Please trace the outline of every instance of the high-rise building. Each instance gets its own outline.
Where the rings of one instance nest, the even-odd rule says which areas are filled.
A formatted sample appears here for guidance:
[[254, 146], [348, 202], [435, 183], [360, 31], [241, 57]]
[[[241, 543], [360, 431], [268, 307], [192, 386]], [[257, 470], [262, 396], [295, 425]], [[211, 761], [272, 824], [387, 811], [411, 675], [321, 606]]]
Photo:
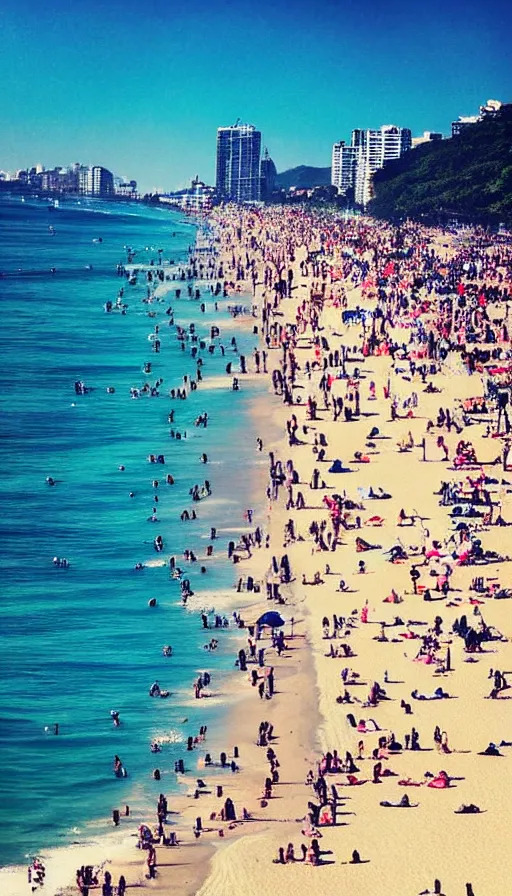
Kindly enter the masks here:
[[89, 168], [85, 166], [80, 166], [77, 171], [78, 177], [78, 192], [82, 195], [87, 195], [89, 188]]
[[100, 166], [78, 167], [78, 185], [79, 193], [90, 196], [103, 197], [114, 195], [114, 181], [113, 174], [107, 169]]
[[354, 188], [355, 184], [357, 156], [357, 147], [353, 145], [346, 145], [344, 140], [334, 144], [332, 154], [331, 183], [338, 189], [338, 193], [342, 195], [346, 195], [348, 191]]
[[275, 187], [277, 172], [276, 167], [268, 152], [267, 148], [265, 148], [260, 168], [261, 182], [261, 199], [269, 199]]
[[93, 196], [109, 196], [114, 194], [113, 173], [101, 166], [94, 166], [90, 169], [91, 173], [90, 182], [92, 188], [91, 192]]
[[216, 187], [219, 198], [236, 202], [252, 202], [260, 199], [260, 168], [261, 132], [257, 131], [252, 125], [241, 124], [237, 122], [234, 126], [218, 128], [217, 135]]
[[378, 129], [357, 129], [352, 132], [352, 146], [357, 148], [357, 154], [355, 184], [355, 201], [365, 207], [372, 197], [373, 181], [373, 176], [376, 171], [384, 166], [387, 161], [398, 158], [405, 152], [411, 149], [411, 129], [402, 128], [392, 125], [385, 125]]
[[[78, 187], [78, 175], [74, 168], [55, 168], [53, 169], [45, 169], [39, 174], [35, 173], [35, 175], [31, 177], [31, 184], [35, 186], [39, 183], [39, 187], [45, 192], [77, 193]], [[35, 172], [37, 169], [31, 169]]]

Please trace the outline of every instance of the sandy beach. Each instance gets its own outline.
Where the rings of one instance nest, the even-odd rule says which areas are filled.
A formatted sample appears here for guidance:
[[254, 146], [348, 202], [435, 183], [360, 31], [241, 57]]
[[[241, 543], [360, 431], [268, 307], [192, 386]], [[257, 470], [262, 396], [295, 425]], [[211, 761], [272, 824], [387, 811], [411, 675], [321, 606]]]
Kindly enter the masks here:
[[[507, 526], [512, 522], [512, 470], [507, 469], [506, 426], [498, 417], [499, 393], [508, 387], [510, 344], [507, 328], [511, 251], [471, 232], [464, 237], [408, 226], [398, 236], [390, 227], [361, 218], [343, 222], [287, 209], [245, 210], [227, 208], [212, 213], [213, 248], [225, 282], [239, 286], [245, 306], [259, 308], [242, 318], [258, 331], [246, 374], [235, 369], [208, 384], [210, 389], [244, 387], [244, 377], [267, 384], [255, 399], [253, 412], [261, 442], [254, 446], [253, 486], [255, 511], [234, 551], [233, 583], [243, 624], [231, 635], [237, 668], [229, 687], [229, 725], [195, 745], [183, 783], [190, 789], [171, 804], [179, 847], [156, 845], [156, 879], [147, 880], [144, 853], [135, 848], [134, 831], [107, 863], [114, 883], [124, 874], [128, 888], [143, 885], [153, 892], [220, 896], [243, 889], [245, 896], [270, 896], [285, 885], [300, 895], [328, 891], [358, 895], [407, 896], [429, 892], [455, 896], [506, 896], [512, 867], [506, 840], [512, 772], [510, 597], [512, 543]], [[257, 627], [256, 621], [267, 611], [281, 613], [285, 625]], [[251, 538], [256, 525], [265, 535], [260, 549]], [[233, 801], [234, 817], [226, 817], [226, 799]], [[226, 768], [219, 768], [220, 751], [226, 751]]]
[[[482, 566], [453, 560], [448, 539], [458, 528], [438, 495], [447, 478], [467, 487], [468, 477], [486, 476], [504, 522], [510, 522], [510, 485], [502, 468], [501, 443], [488, 437], [487, 423], [497, 417], [458, 419], [444, 439], [449, 457], [447, 464], [438, 441], [443, 426], [435, 426], [440, 406], [454, 411], [469, 399], [487, 395], [486, 371], [469, 375], [455, 351], [431, 368], [427, 377], [412, 376], [406, 350], [401, 360], [356, 352], [344, 370], [358, 385], [360, 412], [346, 424], [331, 421], [319, 384], [324, 356], [307, 334], [290, 339], [298, 364], [294, 396], [303, 392], [302, 402], [272, 411], [284, 437], [269, 449], [299, 472], [306, 508], [286, 507], [283, 495], [271, 503], [271, 550], [281, 553], [284, 525], [291, 519], [295, 538], [287, 547], [294, 576], [292, 595], [293, 611], [306, 619], [304, 650], [313, 656], [315, 673], [298, 697], [283, 679], [286, 701], [275, 698], [276, 731], [288, 731], [280, 704], [296, 699], [294, 718], [321, 713], [316, 739], [313, 719], [304, 740], [294, 733], [292, 750], [277, 750], [282, 765], [294, 778], [298, 750], [304, 771], [316, 746], [318, 760], [327, 753], [351, 754], [356, 765], [355, 780], [363, 786], [350, 786], [346, 763], [325, 778], [336, 785], [337, 825], [320, 825], [321, 870], [299, 861], [275, 864], [279, 848], [293, 842], [295, 859], [300, 858], [299, 845], [308, 841], [299, 821], [314, 794], [303, 784], [277, 788], [280, 823], [271, 823], [260, 833], [248, 834], [216, 852], [211, 875], [199, 892], [202, 896], [219, 896], [243, 879], [245, 892], [274, 893], [284, 877], [301, 893], [334, 887], [353, 894], [433, 892], [499, 894], [507, 891], [510, 868], [502, 833], [511, 815], [505, 793], [511, 775], [506, 746], [497, 749], [504, 756], [480, 755], [492, 743], [509, 742], [507, 680], [492, 700], [493, 670], [511, 668], [510, 621], [506, 600], [492, 599], [494, 583], [507, 587], [510, 574], [505, 559], [510, 544], [505, 526], [484, 525], [477, 516], [472, 525], [491, 555]], [[279, 326], [296, 322], [323, 281], [347, 311], [376, 305], [371, 288], [345, 282], [341, 292], [319, 271], [305, 270], [306, 252], [297, 250], [295, 260], [285, 260], [294, 277], [292, 295], [279, 303]], [[322, 498], [336, 491], [358, 502], [332, 551], [313, 543], [311, 523], [330, 523]], [[326, 333], [330, 344], [363, 347], [364, 326], [342, 327], [337, 299], [322, 302], [316, 334]], [[452, 630], [461, 613], [488, 627], [494, 638], [473, 653]], [[450, 234], [416, 233], [415, 239], [426, 239], [443, 264], [461, 251]], [[460, 439], [470, 439], [478, 462], [452, 469]], [[400, 345], [409, 335], [397, 314], [387, 332]], [[289, 444], [285, 428], [293, 410], [300, 444]], [[422, 637], [435, 630], [438, 615], [436, 650], [421, 652]], [[433, 591], [446, 564], [450, 565], [448, 592]], [[378, 682], [386, 696], [368, 705], [372, 682]], [[421, 749], [405, 749], [407, 733], [417, 730]], [[308, 486], [318, 466], [326, 487], [312, 490]], [[381, 501], [365, 499], [369, 489], [384, 489], [389, 498]], [[347, 471], [343, 478], [327, 471], [338, 457]], [[346, 395], [346, 379], [332, 382], [331, 395]], [[391, 563], [386, 552], [398, 543], [405, 556]], [[399, 803], [405, 792], [412, 807], [404, 810], [379, 804]], [[311, 395], [319, 406], [313, 420], [304, 402]], [[371, 544], [372, 550], [358, 552], [354, 541], [358, 536]], [[319, 437], [325, 437], [325, 458], [318, 464]], [[484, 573], [482, 591], [473, 591], [475, 576]], [[450, 695], [440, 699], [414, 699], [412, 694], [428, 697], [437, 693]], [[390, 406], [394, 395], [399, 412], [393, 421]], [[354, 729], [346, 717], [367, 721]], [[410, 573], [413, 566], [419, 573], [414, 590]], [[509, 255], [505, 256], [501, 273], [507, 278]], [[346, 659], [341, 648], [348, 643], [353, 657]], [[333, 614], [346, 621], [333, 630]], [[494, 284], [500, 271], [491, 271], [487, 283]], [[457, 812], [473, 804], [482, 812]], [[437, 605], [423, 599], [427, 587]], [[339, 674], [348, 666], [347, 688]], [[362, 862], [350, 863], [356, 849]], [[313, 374], [303, 375], [308, 360]], [[337, 702], [344, 693], [351, 703]]]

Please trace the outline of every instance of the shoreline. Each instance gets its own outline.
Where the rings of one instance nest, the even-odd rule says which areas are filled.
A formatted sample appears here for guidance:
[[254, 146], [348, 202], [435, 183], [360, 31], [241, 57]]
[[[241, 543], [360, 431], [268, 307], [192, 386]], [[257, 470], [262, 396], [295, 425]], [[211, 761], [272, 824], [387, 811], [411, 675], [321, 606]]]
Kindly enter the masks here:
[[[510, 741], [502, 701], [484, 699], [489, 663], [512, 669], [511, 633], [506, 601], [485, 600], [484, 614], [504, 637], [491, 643], [490, 657], [466, 655], [452, 628], [457, 613], [476, 613], [470, 584], [481, 567], [461, 564], [450, 553], [438, 554], [451, 568], [455, 589], [431, 598], [440, 604], [422, 602], [436, 564], [426, 554], [449, 525], [449, 506], [439, 501], [439, 481], [479, 469], [491, 471], [497, 448], [480, 429], [463, 421], [462, 430], [475, 447], [480, 462], [459, 471], [443, 463], [436, 428], [429, 438], [428, 419], [435, 419], [439, 403], [453, 410], [483, 389], [483, 378], [466, 374], [456, 353], [430, 365], [431, 393], [408, 368], [409, 360], [361, 350], [369, 336], [368, 326], [340, 321], [341, 309], [349, 313], [376, 306], [376, 284], [353, 279], [359, 258], [342, 254], [350, 239], [328, 246], [333, 270], [345, 266], [344, 277], [327, 276], [315, 256], [328, 225], [323, 220], [300, 222], [292, 210], [284, 213], [289, 234], [279, 219], [280, 210], [218, 212], [214, 242], [224, 242], [220, 261], [232, 276], [240, 272], [240, 261], [230, 270], [230, 259], [249, 251], [249, 234], [279, 234], [257, 256], [259, 355], [267, 348], [269, 373], [255, 374], [251, 358], [248, 374], [233, 374], [266, 383], [269, 390], [255, 393], [251, 415], [264, 442], [251, 467], [255, 520], [270, 537], [269, 544], [233, 566], [233, 578], [250, 576], [262, 586], [259, 594], [233, 591], [233, 607], [238, 603], [246, 627], [229, 633], [241, 648], [249, 626], [269, 608], [283, 613], [285, 650], [278, 657], [265, 633], [258, 643], [265, 651], [264, 665], [229, 674], [226, 732], [211, 731], [195, 755], [229, 743], [228, 761], [240, 761], [239, 773], [197, 766], [208, 792], [171, 801], [179, 811], [178, 835], [184, 850], [157, 846], [158, 878], [146, 884], [156, 893], [175, 887], [186, 896], [223, 896], [243, 879], [246, 896], [274, 891], [285, 880], [300, 896], [316, 887], [347, 888], [353, 896], [382, 891], [385, 896], [413, 896], [441, 876], [448, 896], [463, 892], [464, 876], [475, 883], [474, 896], [503, 896], [507, 869], [485, 880], [487, 857], [503, 855], [503, 824], [507, 816], [505, 781], [512, 781], [510, 763], [498, 763], [503, 779], [480, 753], [489, 739]], [[307, 774], [336, 788], [339, 795], [323, 803], [334, 809], [335, 824], [317, 823], [324, 872], [298, 858], [301, 839], [309, 849], [307, 806], [318, 799], [306, 783]], [[272, 555], [278, 559], [289, 555], [292, 581], [278, 584], [283, 606], [267, 600], [265, 585]], [[270, 796], [263, 795], [268, 768], [267, 750], [255, 744], [262, 719], [274, 726], [275, 738], [270, 743], [280, 762]], [[435, 230], [411, 233], [435, 246], [441, 267], [456, 255], [455, 241]], [[442, 629], [428, 664], [414, 655], [439, 608]], [[347, 236], [385, 241], [388, 228], [365, 220], [348, 223]], [[299, 478], [268, 486], [267, 456], [285, 468], [288, 457]], [[125, 853], [113, 864], [113, 877], [124, 872], [129, 888], [142, 882], [134, 867], [143, 860], [140, 853], [128, 863]], [[298, 327], [290, 338], [298, 360], [290, 361], [284, 348], [284, 398], [279, 398], [273, 373], [282, 365], [286, 328]], [[408, 315], [406, 332], [398, 315], [388, 322], [386, 339], [407, 342], [416, 323]], [[482, 817], [468, 819], [464, 829], [453, 817], [457, 804], [473, 800], [483, 807]], [[413, 725], [421, 732], [421, 750], [387, 748]], [[506, 580], [509, 573], [503, 559], [488, 561], [485, 581]], [[445, 795], [426, 789], [441, 767], [452, 780]], [[503, 529], [483, 526], [485, 545], [499, 553]], [[405, 792], [420, 805], [417, 812], [388, 811]], [[288, 843], [295, 843], [295, 858], [284, 871], [274, 857]], [[332, 416], [330, 400], [339, 394], [350, 413], [344, 421]], [[436, 726], [450, 735], [449, 750], [429, 746]], [[259, 667], [267, 670], [261, 702], [249, 678]], [[340, 490], [346, 510], [340, 527], [329, 503]], [[217, 817], [227, 795], [235, 804], [236, 822]], [[411, 691], [429, 695], [438, 684], [452, 699], [411, 698]], [[447, 430], [447, 451], [456, 458], [460, 433]], [[398, 543], [407, 557], [391, 564], [384, 552]], [[288, 296], [278, 294], [287, 264], [293, 273]], [[512, 510], [512, 502], [498, 485], [499, 506], [506, 517]], [[330, 774], [321, 768], [334, 749], [342, 760]], [[370, 501], [368, 489], [389, 488], [388, 500]], [[411, 591], [410, 568], [419, 568], [421, 592]], [[376, 728], [356, 728], [349, 720], [370, 717]], [[269, 667], [275, 671], [275, 693], [267, 700]], [[200, 837], [192, 840], [192, 829], [199, 814], [203, 822]], [[372, 681], [384, 684], [383, 697], [372, 697]], [[351, 785], [349, 755], [359, 781], [365, 788]], [[332, 344], [343, 346], [343, 358], [334, 364]], [[452, 860], [455, 849], [464, 857], [464, 871]], [[321, 384], [324, 371], [331, 371], [332, 382]], [[298, 495], [304, 493], [305, 507], [297, 508]], [[186, 777], [191, 786], [196, 774], [192, 768]], [[370, 545], [359, 554], [358, 539]], [[400, 774], [409, 788], [397, 787]], [[320, 467], [318, 488], [311, 486]], [[377, 745], [382, 732], [387, 746]], [[350, 861], [355, 851], [362, 862]]]
[[[133, 849], [136, 825], [135, 819], [144, 820], [143, 810], [139, 809], [131, 813], [131, 820], [122, 818], [121, 825], [125, 830], [105, 830], [108, 818], [97, 818], [85, 827], [89, 828], [82, 841], [54, 847], [43, 851], [43, 855], [62, 868], [63, 863], [69, 859], [69, 872], [63, 872], [68, 875], [69, 885], [65, 887], [58, 886], [58, 892], [77, 892], [73, 883], [75, 866], [83, 864], [102, 864], [105, 868], [111, 865], [115, 869], [124, 869], [126, 863], [134, 883], [138, 883], [141, 876], [140, 866], [142, 861], [142, 853]], [[0, 880], [15, 891], [25, 892], [26, 887], [26, 866], [3, 866]], [[245, 603], [245, 596], [236, 594], [230, 585], [226, 591], [219, 609], [223, 613], [228, 605], [231, 608], [238, 608]], [[213, 699], [210, 705], [213, 710], [219, 699], [224, 705], [222, 711], [224, 715], [228, 710], [229, 702], [237, 698], [228, 687], [227, 693], [218, 695], [217, 700]], [[240, 316], [234, 319], [229, 317], [228, 322], [231, 337], [234, 328], [239, 332], [244, 329], [244, 318]], [[186, 808], [190, 800], [183, 794], [178, 792], [169, 799], [173, 808], [180, 802]], [[179, 285], [179, 281], [165, 283], [164, 291], [169, 292]], [[149, 560], [148, 566], [166, 565], [168, 560]], [[201, 842], [198, 853], [206, 855], [210, 848]], [[197, 319], [199, 310], [191, 304], [190, 314]], [[211, 561], [225, 563], [224, 550], [221, 557], [213, 557]], [[172, 823], [172, 829], [176, 827], [176, 815], [172, 814], [169, 819]], [[226, 680], [227, 670], [222, 669], [221, 680]], [[250, 531], [250, 527], [241, 525], [240, 532]], [[46, 892], [52, 888], [51, 880], [47, 880]], [[227, 389], [230, 381], [226, 376], [223, 386]], [[229, 634], [231, 641], [236, 633], [234, 629]], [[208, 385], [208, 378], [216, 379], [208, 376], [201, 385]], [[195, 859], [192, 865], [197, 874], [197, 863]], [[210, 316], [209, 322], [214, 324], [215, 318]], [[201, 286], [208, 286], [207, 282], [201, 282]], [[152, 812], [147, 811], [145, 816], [151, 816]], [[130, 825], [129, 833], [126, 824], [126, 820]], [[19, 880], [19, 886], [15, 882], [15, 878]], [[193, 779], [193, 769], [190, 774]], [[196, 617], [198, 610], [194, 610]], [[208, 537], [205, 531], [204, 538]], [[197, 706], [194, 700], [192, 705]], [[103, 827], [104, 833], [100, 832]]]

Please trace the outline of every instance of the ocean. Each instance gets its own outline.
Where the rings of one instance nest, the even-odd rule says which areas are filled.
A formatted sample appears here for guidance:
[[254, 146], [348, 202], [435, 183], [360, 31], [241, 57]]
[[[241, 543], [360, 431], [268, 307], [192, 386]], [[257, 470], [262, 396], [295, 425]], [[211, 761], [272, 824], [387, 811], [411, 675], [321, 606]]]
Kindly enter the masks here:
[[[197, 228], [179, 213], [124, 203], [68, 200], [52, 211], [46, 201], [0, 198], [1, 402], [0, 538], [2, 585], [0, 608], [0, 863], [4, 870], [52, 847], [90, 840], [112, 829], [111, 810], [129, 804], [135, 817], [164, 790], [170, 800], [179, 787], [174, 771], [174, 760], [186, 757], [186, 738], [204, 724], [213, 725], [225, 709], [222, 701], [195, 700], [191, 684], [203, 668], [211, 671], [213, 692], [233, 670], [234, 649], [229, 632], [220, 631], [218, 651], [204, 652], [211, 633], [203, 631], [197, 609], [215, 609], [229, 616], [234, 606], [234, 567], [225, 559], [227, 542], [245, 528], [244, 512], [249, 503], [256, 434], [249, 410], [255, 385], [232, 392], [224, 369], [230, 360], [236, 375], [239, 363], [230, 341], [235, 337], [240, 351], [250, 356], [256, 342], [250, 327], [235, 326], [221, 297], [218, 311], [205, 283], [193, 284], [201, 290], [200, 302], [188, 297], [187, 282], [166, 282], [169, 291], [159, 303], [145, 304], [147, 281], [144, 269], [133, 286], [115, 270], [127, 260], [127, 246], [137, 251], [131, 266], [157, 264], [160, 248], [164, 260], [184, 265]], [[208, 340], [212, 323], [220, 327], [225, 353], [202, 351], [204, 383], [184, 401], [169, 399], [168, 391], [197, 370], [189, 350], [182, 351], [166, 311], [172, 305], [177, 325], [197, 324], [197, 332]], [[183, 608], [179, 584], [161, 561], [173, 554], [190, 579], [194, 595]], [[186, 547], [204, 559], [211, 525], [220, 531], [205, 575], [181, 558]], [[180, 522], [181, 510], [192, 507], [189, 490], [208, 478], [213, 495], [195, 504], [198, 520]], [[132, 398], [130, 390], [163, 379], [158, 396]], [[106, 301], [115, 302], [121, 287], [127, 314], [104, 311]], [[155, 679], [172, 694], [168, 699], [150, 698], [147, 691]], [[129, 777], [117, 780], [113, 773], [114, 754], [120, 755]], [[149, 337], [158, 322], [162, 349], [157, 354]], [[158, 737], [164, 740], [161, 754], [152, 755], [149, 744]], [[156, 554], [152, 542], [158, 533], [164, 539], [165, 552]], [[165, 465], [147, 463], [149, 454], [164, 454]], [[208, 427], [193, 425], [198, 415], [208, 411]], [[120, 712], [121, 727], [113, 727], [111, 709]], [[75, 381], [86, 383], [87, 394], [75, 394]], [[66, 558], [70, 567], [55, 567], [53, 557]], [[163, 644], [173, 645], [173, 657], [162, 656]], [[162, 768], [162, 781], [152, 780], [153, 767]], [[170, 438], [170, 428], [188, 435], [180, 440]], [[167, 423], [170, 410], [175, 409], [174, 424]], [[155, 506], [158, 523], [150, 521]], [[204, 451], [210, 463], [199, 462]], [[165, 483], [168, 472], [176, 484]]]

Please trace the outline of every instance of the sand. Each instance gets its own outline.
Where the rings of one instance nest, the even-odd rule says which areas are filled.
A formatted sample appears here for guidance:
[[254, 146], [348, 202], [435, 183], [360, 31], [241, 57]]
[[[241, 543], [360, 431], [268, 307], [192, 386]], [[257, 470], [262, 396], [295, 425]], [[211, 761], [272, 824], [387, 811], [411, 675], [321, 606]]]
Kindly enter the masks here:
[[[406, 546], [423, 544], [424, 528], [441, 539], [448, 528], [450, 507], [440, 507], [436, 492], [445, 477], [463, 479], [466, 474], [444, 469], [435, 435], [427, 437], [427, 456], [435, 458], [424, 464], [422, 446], [400, 454], [396, 445], [411, 432], [416, 446], [421, 446], [427, 419], [435, 419], [439, 405], [452, 408], [459, 399], [485, 394], [481, 377], [468, 377], [451, 356], [443, 372], [431, 378], [441, 394], [426, 394], [391, 370], [391, 359], [370, 357], [364, 364], [361, 409], [364, 416], [352, 423], [333, 423], [325, 413], [300, 436], [307, 444], [290, 448], [284, 438], [268, 446], [283, 460], [291, 457], [303, 483], [308, 483], [314, 467], [319, 465], [328, 489], [312, 492], [301, 484], [309, 510], [284, 510], [282, 497], [272, 508], [272, 552], [282, 553], [282, 524], [291, 517], [305, 541], [287, 547], [295, 577], [290, 609], [306, 617], [303, 651], [313, 656], [315, 675], [297, 696], [288, 678], [282, 679], [282, 692], [272, 700], [276, 731], [287, 733], [286, 715], [295, 699], [294, 719], [312, 715], [303, 740], [295, 732], [291, 750], [276, 749], [283, 769], [308, 768], [312, 749], [349, 751], [356, 757], [358, 740], [364, 739], [366, 758], [377, 745], [379, 734], [359, 734], [347, 723], [347, 713], [376, 719], [384, 735], [393, 731], [400, 742], [414, 724], [420, 734], [421, 752], [404, 751], [383, 763], [398, 774], [372, 785], [372, 759], [357, 760], [359, 778], [371, 780], [363, 786], [348, 788], [346, 774], [332, 775], [342, 799], [337, 827], [323, 827], [321, 845], [327, 863], [317, 869], [298, 862], [285, 867], [271, 863], [279, 848], [292, 841], [298, 854], [303, 825], [288, 819], [303, 816], [311, 791], [301, 780], [291, 788], [277, 787], [275, 821], [259, 834], [251, 831], [218, 851], [200, 896], [218, 896], [242, 885], [245, 894], [271, 894], [284, 885], [298, 893], [331, 891], [360, 896], [371, 893], [410, 895], [434, 887], [434, 878], [440, 879], [445, 894], [465, 893], [465, 884], [471, 881], [475, 894], [492, 896], [508, 892], [511, 869], [504, 832], [511, 816], [507, 792], [511, 782], [510, 750], [503, 748], [505, 759], [477, 755], [490, 741], [511, 740], [508, 700], [487, 700], [491, 685], [487, 677], [491, 668], [511, 669], [510, 614], [507, 601], [486, 600], [482, 609], [486, 622], [502, 632], [507, 641], [492, 642], [468, 664], [462, 641], [451, 634], [451, 623], [463, 612], [472, 617], [469, 588], [475, 573], [510, 583], [510, 564], [492, 564], [483, 568], [457, 567], [452, 582], [456, 606], [445, 600], [430, 604], [411, 592], [410, 563], [390, 564], [380, 551], [355, 554], [355, 530], [341, 533], [344, 544], [333, 553], [313, 552], [308, 533], [310, 522], [328, 517], [320, 499], [330, 491], [344, 489], [356, 500], [358, 487], [381, 486], [393, 495], [389, 501], [364, 502], [363, 521], [378, 513], [385, 519], [379, 528], [364, 526], [358, 534], [389, 549], [398, 539]], [[419, 642], [400, 638], [407, 625], [387, 629], [388, 642], [376, 642], [382, 620], [390, 624], [398, 613], [402, 619], [431, 623], [438, 612], [443, 620], [443, 640], [451, 650], [453, 671], [443, 675], [414, 660]], [[368, 600], [370, 623], [351, 630], [350, 641], [355, 657], [347, 660], [327, 657], [332, 640], [322, 638], [322, 616], [358, 614]], [[329, 463], [318, 465], [311, 449], [312, 435], [324, 433], [328, 442], [327, 460], [339, 457], [346, 463], [364, 444], [373, 425], [385, 436], [367, 464], [353, 464], [353, 475], [328, 475]], [[366, 684], [348, 690], [364, 699], [373, 680], [384, 681], [389, 698], [375, 709], [336, 703], [343, 689], [339, 671], [348, 664]], [[413, 419], [389, 422], [389, 403], [379, 398], [390, 375], [401, 395], [418, 392], [420, 402]], [[475, 426], [461, 436], [472, 440], [479, 460], [490, 462], [500, 453], [499, 446], [484, 437], [485, 427]], [[300, 276], [298, 256], [294, 268], [295, 298], [281, 302], [287, 320], [294, 320], [298, 303], [310, 293], [311, 281]], [[450, 788], [442, 791], [426, 787], [398, 787], [399, 778], [425, 782], [426, 770], [436, 775], [443, 769], [453, 778]], [[326, 333], [344, 333], [348, 344], [357, 343], [358, 329], [341, 327], [339, 310], [326, 307], [321, 320]], [[486, 528], [485, 547], [512, 554], [512, 542], [505, 528]], [[268, 404], [285, 437], [285, 420], [295, 411], [300, 426], [306, 422], [305, 408], [283, 409], [270, 397]], [[430, 694], [441, 684], [454, 699], [417, 702], [410, 697], [414, 689]], [[448, 734], [451, 753], [441, 755], [434, 749], [433, 734], [436, 724]], [[384, 809], [380, 800], [398, 801], [405, 791], [417, 809]], [[413, 526], [397, 527], [400, 508], [423, 517]], [[475, 803], [484, 811], [479, 815], [454, 815], [461, 803]], [[447, 258], [455, 251], [445, 235], [433, 233], [432, 245], [445, 248]], [[348, 290], [348, 309], [364, 302], [360, 289]], [[325, 583], [319, 586], [301, 586], [302, 574], [310, 581], [318, 569]], [[512, 520], [510, 495], [503, 489], [503, 516]], [[404, 600], [397, 605], [382, 602], [394, 587]], [[430, 568], [421, 568], [420, 585], [431, 585]], [[375, 380], [377, 401], [367, 400], [369, 380]], [[299, 364], [314, 357], [306, 339]], [[451, 455], [460, 436], [455, 433], [445, 437]], [[348, 864], [354, 848], [360, 852], [363, 864]], [[412, 704], [412, 715], [406, 716], [399, 703], [402, 698]], [[344, 594], [335, 591], [342, 576], [351, 590]], [[356, 565], [363, 556], [369, 572], [359, 576]], [[325, 575], [325, 562], [339, 575]], [[311, 395], [315, 390], [299, 378]], [[313, 718], [320, 713], [318, 730]]]

